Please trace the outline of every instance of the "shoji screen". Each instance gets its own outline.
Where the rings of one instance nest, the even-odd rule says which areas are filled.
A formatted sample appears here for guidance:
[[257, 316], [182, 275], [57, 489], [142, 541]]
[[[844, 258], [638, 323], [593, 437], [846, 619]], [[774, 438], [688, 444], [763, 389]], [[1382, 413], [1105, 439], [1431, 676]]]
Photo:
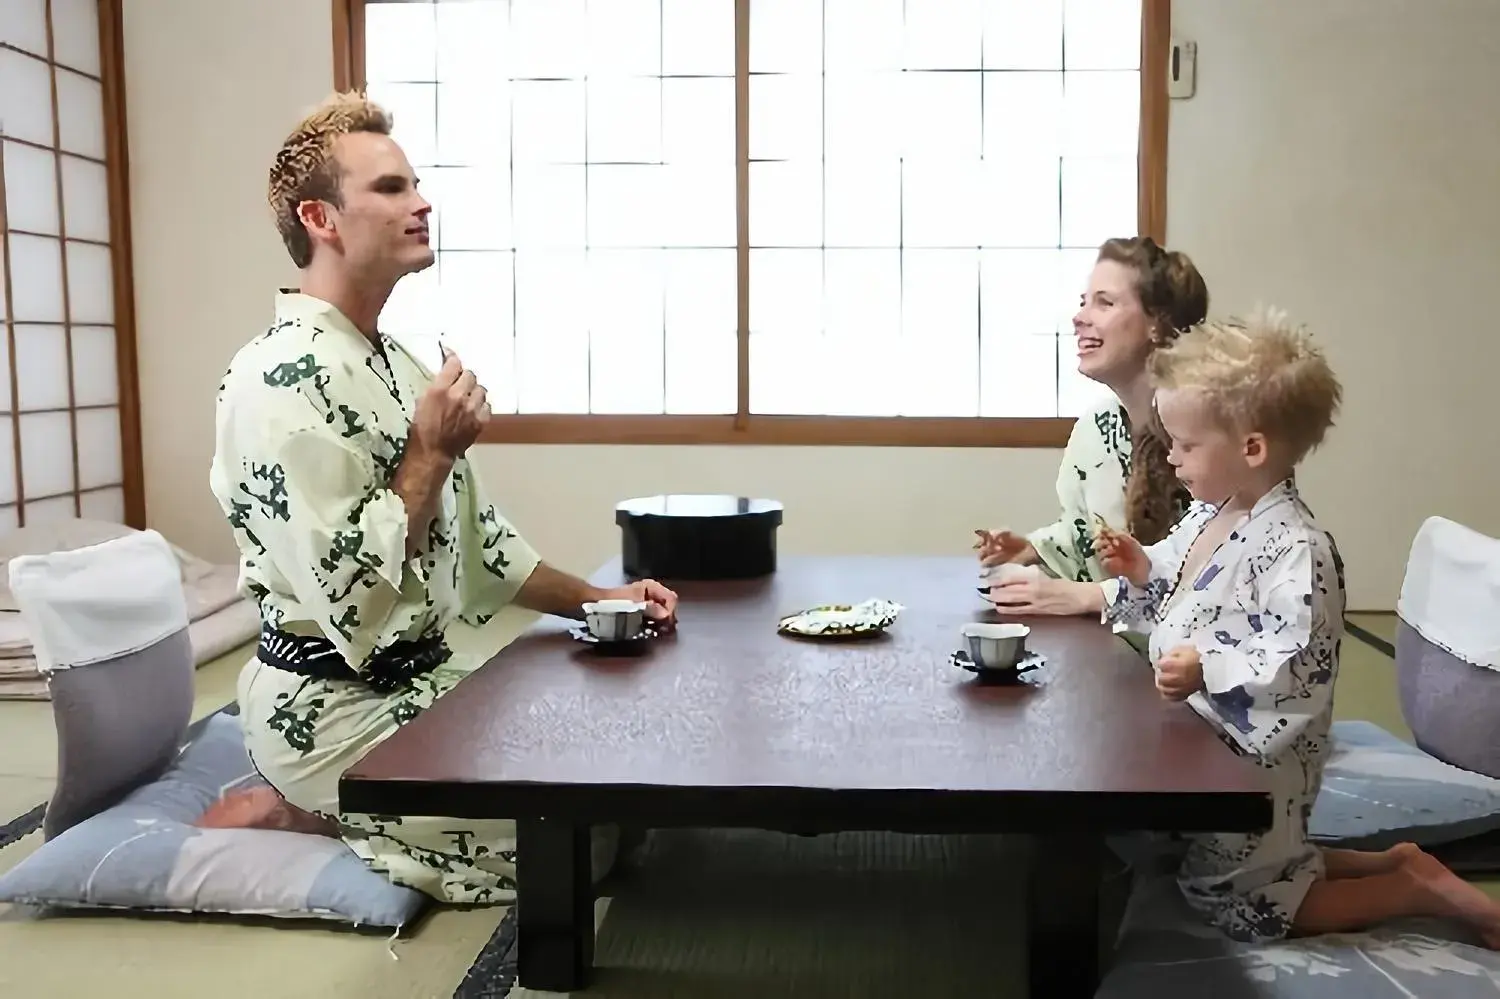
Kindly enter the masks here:
[[138, 498], [138, 454], [128, 476], [125, 427], [134, 427], [133, 406], [122, 422], [122, 394], [132, 402], [134, 376], [128, 318], [129, 272], [123, 222], [123, 147], [116, 58], [117, 0], [0, 0], [0, 279], [0, 320], [4, 320], [4, 342], [0, 346], [0, 529], [76, 516], [122, 521], [139, 518], [139, 499], [127, 504], [127, 481]]

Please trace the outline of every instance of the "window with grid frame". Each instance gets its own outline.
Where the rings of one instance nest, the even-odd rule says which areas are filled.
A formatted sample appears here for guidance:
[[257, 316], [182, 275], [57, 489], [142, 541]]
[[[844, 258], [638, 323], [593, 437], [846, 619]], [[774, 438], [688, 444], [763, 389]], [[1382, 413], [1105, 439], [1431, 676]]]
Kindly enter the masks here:
[[144, 527], [127, 227], [124, 137], [119, 112], [122, 90], [119, 0], [0, 0], [0, 530], [80, 517]]
[[1034, 424], [1024, 443], [1057, 443], [1093, 388], [1077, 375], [1069, 321], [1100, 241], [1142, 231], [1143, 190], [1158, 172], [1142, 142], [1143, 39], [1162, 31], [1163, 3], [1130, 0], [346, 0], [352, 81], [395, 114], [396, 132], [435, 207], [436, 266], [400, 282], [381, 323], [431, 357], [441, 336], [489, 388], [498, 426], [510, 418], [534, 431], [589, 424], [687, 428], [669, 439], [692, 439], [694, 428], [775, 426], [780, 421], [887, 429], [898, 443], [912, 424], [970, 429], [952, 443], [1016, 443], [992, 435]]

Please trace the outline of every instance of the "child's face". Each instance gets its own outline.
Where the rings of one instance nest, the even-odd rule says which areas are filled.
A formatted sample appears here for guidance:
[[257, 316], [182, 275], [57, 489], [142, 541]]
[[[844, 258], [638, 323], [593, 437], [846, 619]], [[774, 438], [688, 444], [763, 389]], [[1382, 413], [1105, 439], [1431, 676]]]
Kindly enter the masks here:
[[1260, 463], [1265, 447], [1258, 435], [1244, 436], [1232, 433], [1217, 421], [1199, 394], [1181, 390], [1163, 390], [1156, 393], [1156, 405], [1159, 418], [1171, 441], [1169, 460], [1176, 470], [1177, 476], [1196, 499], [1216, 504], [1222, 503], [1245, 486], [1252, 472]]

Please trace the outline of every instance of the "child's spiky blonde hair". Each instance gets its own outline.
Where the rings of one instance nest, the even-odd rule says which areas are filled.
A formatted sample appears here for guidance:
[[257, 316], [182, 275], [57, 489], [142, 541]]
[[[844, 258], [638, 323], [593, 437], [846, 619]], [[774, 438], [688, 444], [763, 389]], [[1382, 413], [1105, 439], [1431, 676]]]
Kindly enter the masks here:
[[297, 213], [298, 205], [304, 201], [321, 200], [339, 207], [341, 172], [333, 152], [335, 140], [343, 134], [366, 132], [389, 135], [392, 129], [392, 115], [358, 92], [334, 93], [308, 113], [285, 139], [269, 172], [268, 200], [274, 213], [277, 228], [297, 268], [306, 267], [313, 256], [310, 238]]
[[1230, 430], [1259, 433], [1289, 449], [1289, 459], [1295, 464], [1322, 442], [1342, 402], [1342, 388], [1322, 352], [1303, 329], [1291, 325], [1281, 310], [1263, 309], [1246, 321], [1205, 322], [1153, 353], [1147, 365], [1155, 388], [1199, 392], [1215, 417]]

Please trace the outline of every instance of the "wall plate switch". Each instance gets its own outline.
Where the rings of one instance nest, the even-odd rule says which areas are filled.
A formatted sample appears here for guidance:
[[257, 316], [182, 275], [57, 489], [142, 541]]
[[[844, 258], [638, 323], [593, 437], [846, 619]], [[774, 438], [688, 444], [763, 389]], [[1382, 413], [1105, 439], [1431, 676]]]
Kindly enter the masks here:
[[1184, 99], [1192, 97], [1195, 92], [1197, 44], [1192, 41], [1180, 40], [1173, 38], [1169, 47], [1168, 81], [1168, 96], [1174, 99]]

